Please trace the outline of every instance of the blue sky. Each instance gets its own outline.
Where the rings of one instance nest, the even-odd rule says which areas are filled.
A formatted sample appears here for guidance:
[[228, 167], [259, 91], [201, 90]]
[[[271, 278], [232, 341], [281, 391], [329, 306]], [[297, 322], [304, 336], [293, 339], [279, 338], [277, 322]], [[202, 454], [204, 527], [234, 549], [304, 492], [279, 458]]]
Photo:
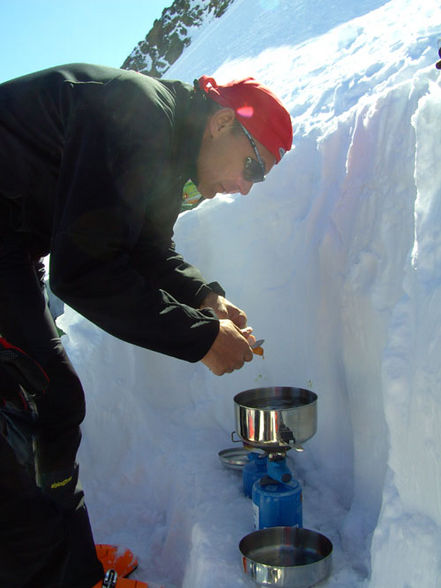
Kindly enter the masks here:
[[174, 0], [0, 0], [0, 82], [54, 65], [72, 62], [88, 62], [120, 67], [137, 43], [144, 38], [150, 29], [155, 19], [160, 17], [163, 9], [171, 5]]

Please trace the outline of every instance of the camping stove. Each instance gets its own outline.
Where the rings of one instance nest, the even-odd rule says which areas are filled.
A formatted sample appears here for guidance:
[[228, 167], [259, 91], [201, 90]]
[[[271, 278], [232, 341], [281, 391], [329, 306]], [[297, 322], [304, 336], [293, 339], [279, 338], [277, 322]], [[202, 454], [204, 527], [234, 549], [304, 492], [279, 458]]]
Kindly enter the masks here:
[[248, 462], [243, 469], [243, 486], [245, 494], [252, 498], [254, 513], [255, 528], [260, 529], [279, 526], [303, 527], [302, 507], [302, 492], [299, 482], [293, 478], [292, 473], [287, 465], [286, 454], [288, 450], [304, 451], [301, 444], [315, 434], [317, 425], [317, 395], [309, 390], [284, 387], [250, 389], [235, 396], [236, 432], [245, 448], [249, 450]]
[[254, 481], [251, 491], [254, 515], [254, 525], [257, 530], [271, 527], [282, 526], [303, 527], [302, 502], [302, 491], [299, 482], [293, 478], [292, 474], [287, 464], [286, 455], [281, 453], [268, 453], [266, 459], [266, 473]]

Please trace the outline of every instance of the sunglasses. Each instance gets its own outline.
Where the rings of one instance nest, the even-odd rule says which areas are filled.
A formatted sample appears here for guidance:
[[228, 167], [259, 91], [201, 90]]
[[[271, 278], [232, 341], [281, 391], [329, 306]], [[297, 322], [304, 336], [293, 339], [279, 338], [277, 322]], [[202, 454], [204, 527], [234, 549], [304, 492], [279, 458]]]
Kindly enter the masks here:
[[265, 167], [264, 163], [253, 138], [245, 127], [240, 123], [239, 123], [244, 133], [248, 139], [254, 151], [256, 158], [248, 157], [245, 160], [243, 172], [243, 176], [245, 180], [254, 183], [261, 182], [265, 180]]

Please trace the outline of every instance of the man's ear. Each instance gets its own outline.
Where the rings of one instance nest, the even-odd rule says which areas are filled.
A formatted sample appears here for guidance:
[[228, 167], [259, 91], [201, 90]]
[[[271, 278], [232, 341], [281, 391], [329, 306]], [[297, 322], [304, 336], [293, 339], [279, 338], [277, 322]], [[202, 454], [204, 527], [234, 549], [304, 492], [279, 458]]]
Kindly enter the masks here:
[[235, 119], [235, 114], [233, 109], [229, 108], [221, 108], [212, 114], [208, 122], [210, 133], [212, 137], [216, 137], [218, 135], [223, 133], [231, 128], [234, 123]]

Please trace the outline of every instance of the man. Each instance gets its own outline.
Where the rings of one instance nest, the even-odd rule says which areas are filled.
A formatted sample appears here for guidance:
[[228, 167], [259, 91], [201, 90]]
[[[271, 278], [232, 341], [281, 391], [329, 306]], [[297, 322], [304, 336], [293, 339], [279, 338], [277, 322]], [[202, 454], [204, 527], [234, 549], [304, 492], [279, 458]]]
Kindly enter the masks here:
[[[84, 394], [78, 378], [63, 349], [43, 296], [40, 258], [50, 253], [50, 285], [55, 294], [90, 320], [122, 340], [187, 361], [202, 361], [214, 374], [221, 375], [240, 368], [252, 358], [252, 338], [245, 313], [226, 299], [218, 283], [207, 284], [202, 275], [176, 252], [172, 241], [174, 224], [181, 209], [184, 184], [191, 179], [204, 199], [219, 193], [248, 193], [254, 182], [262, 181], [292, 144], [292, 128], [289, 114], [271, 91], [250, 78], [220, 86], [206, 75], [192, 86], [176, 81], [156, 80], [133, 72], [81, 64], [50, 69], [0, 84], [0, 333], [12, 344], [19, 347], [42, 367], [50, 381], [45, 394], [36, 394], [37, 424], [36, 458], [38, 491], [54, 502], [68, 529], [68, 555], [60, 573], [62, 587], [90, 587], [101, 580], [103, 572], [96, 556], [82, 493], [78, 486], [78, 469], [74, 461], [80, 440], [79, 426], [85, 415]], [[0, 571], [0, 585], [36, 587], [32, 580], [32, 563], [21, 568], [23, 584], [11, 584], [11, 570]], [[58, 585], [55, 580], [45, 588]]]

